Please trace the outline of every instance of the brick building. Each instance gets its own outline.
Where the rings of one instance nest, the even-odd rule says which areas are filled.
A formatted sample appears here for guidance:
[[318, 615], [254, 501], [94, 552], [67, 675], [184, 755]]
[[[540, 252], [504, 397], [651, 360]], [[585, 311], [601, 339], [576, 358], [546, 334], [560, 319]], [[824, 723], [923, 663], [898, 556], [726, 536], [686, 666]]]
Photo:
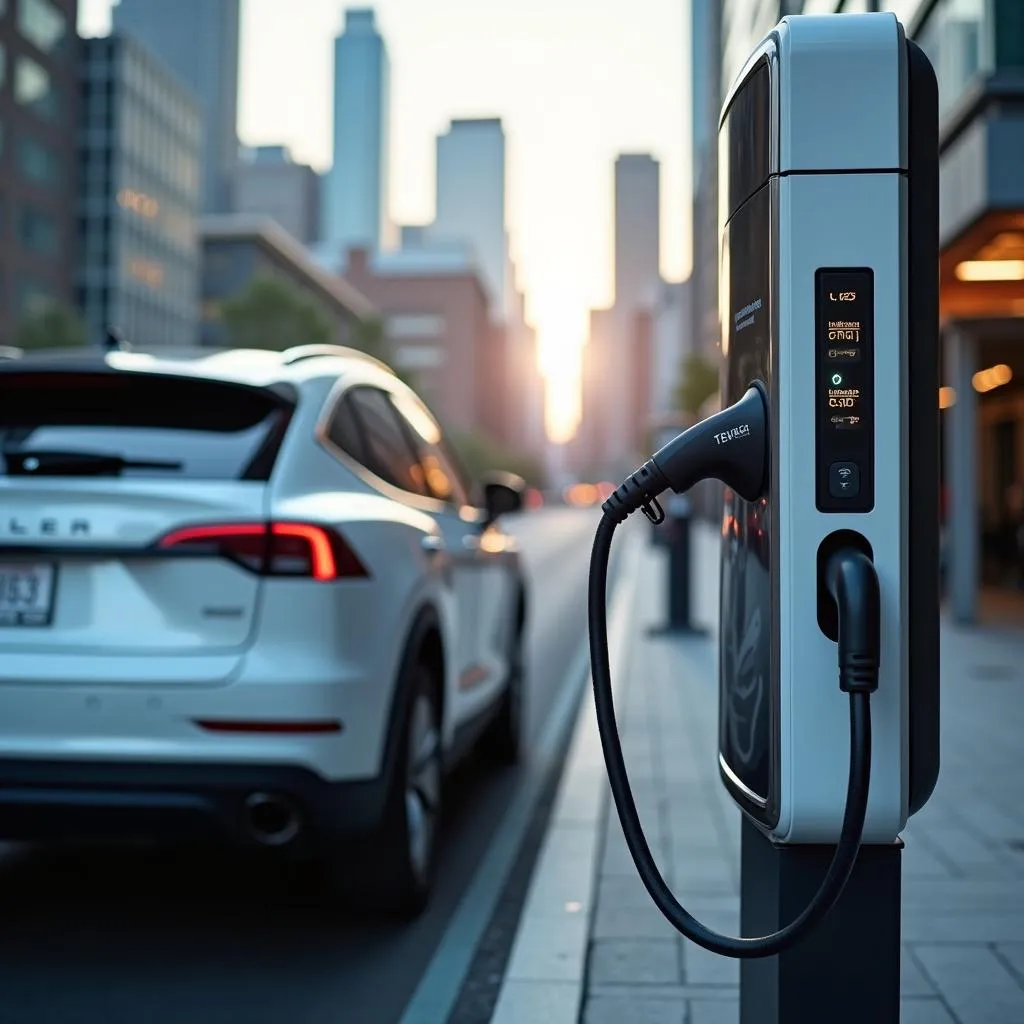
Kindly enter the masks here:
[[349, 250], [344, 277], [382, 311], [396, 369], [414, 374], [416, 388], [448, 430], [458, 432], [484, 429], [504, 441], [504, 404], [501, 373], [504, 362], [504, 330], [492, 326], [486, 294], [469, 255], [456, 246], [439, 250], [412, 250], [371, 254], [366, 248]]

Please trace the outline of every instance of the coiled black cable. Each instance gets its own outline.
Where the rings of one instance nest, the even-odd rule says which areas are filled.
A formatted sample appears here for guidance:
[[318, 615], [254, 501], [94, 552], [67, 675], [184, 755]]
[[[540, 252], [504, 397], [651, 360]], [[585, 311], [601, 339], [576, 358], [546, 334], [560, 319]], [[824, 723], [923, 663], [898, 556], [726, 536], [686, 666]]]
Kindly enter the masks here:
[[[687, 912], [678, 902], [659, 871], [644, 834], [627, 776], [615, 714], [610, 673], [607, 628], [607, 581], [610, 552], [616, 526], [621, 517], [605, 514], [598, 526], [592, 551], [588, 600], [589, 639], [594, 695], [598, 724], [612, 795], [629, 851], [648, 893], [667, 920], [685, 937], [713, 953], [740, 959], [774, 956], [794, 945], [821, 921], [838, 900], [854, 868], [864, 828], [869, 794], [871, 757], [870, 686], [850, 691], [850, 765], [844, 817], [834, 857], [814, 898], [797, 918], [776, 932], [758, 937], [731, 937], [712, 931]], [[874, 594], [874, 612], [877, 616], [877, 581], [869, 562], [865, 568], [857, 553], [844, 563], [850, 570], [843, 579], [860, 574], [869, 600]], [[837, 596], [841, 633], [844, 621], [843, 604], [858, 598], [857, 586], [845, 586]], [[863, 613], [846, 616], [846, 622], [865, 617]], [[877, 686], [877, 649], [874, 656], [874, 679]]]

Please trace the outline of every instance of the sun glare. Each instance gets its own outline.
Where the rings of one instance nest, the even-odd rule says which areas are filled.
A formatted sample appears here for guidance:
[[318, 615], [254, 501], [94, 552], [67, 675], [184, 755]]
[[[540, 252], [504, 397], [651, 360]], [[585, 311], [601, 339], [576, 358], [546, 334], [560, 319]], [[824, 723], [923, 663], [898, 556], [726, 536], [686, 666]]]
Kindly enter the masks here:
[[586, 301], [554, 289], [550, 300], [537, 303], [534, 320], [537, 326], [539, 367], [546, 381], [546, 428], [549, 439], [554, 443], [563, 443], [570, 439], [575, 431], [580, 415], [580, 354], [586, 331]]

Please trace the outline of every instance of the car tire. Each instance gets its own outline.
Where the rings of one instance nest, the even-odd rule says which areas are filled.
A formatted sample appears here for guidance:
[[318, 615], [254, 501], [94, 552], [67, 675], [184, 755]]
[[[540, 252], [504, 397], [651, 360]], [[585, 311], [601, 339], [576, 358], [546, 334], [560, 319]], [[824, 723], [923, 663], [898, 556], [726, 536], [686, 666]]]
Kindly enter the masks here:
[[489, 726], [484, 736], [481, 747], [486, 756], [498, 766], [506, 767], [516, 765], [521, 758], [524, 711], [525, 671], [523, 625], [521, 618], [516, 624], [509, 655], [508, 681], [500, 700], [500, 705], [495, 718]]
[[428, 905], [435, 875], [437, 841], [442, 806], [443, 770], [440, 705], [437, 683], [426, 666], [414, 665], [409, 686], [406, 711], [399, 736], [399, 750], [381, 824], [375, 834], [358, 851], [354, 862], [340, 867], [345, 877], [339, 880], [338, 891], [361, 908], [408, 920], [418, 917]]

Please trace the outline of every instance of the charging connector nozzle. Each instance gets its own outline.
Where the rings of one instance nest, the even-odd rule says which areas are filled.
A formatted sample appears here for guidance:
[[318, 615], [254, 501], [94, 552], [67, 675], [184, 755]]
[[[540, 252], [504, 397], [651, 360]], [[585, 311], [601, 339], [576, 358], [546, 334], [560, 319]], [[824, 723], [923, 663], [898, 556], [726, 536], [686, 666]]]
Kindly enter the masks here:
[[874, 693], [878, 687], [880, 660], [881, 607], [879, 582], [876, 569], [871, 559], [861, 551], [851, 547], [844, 547], [832, 554], [825, 569], [825, 584], [838, 612], [838, 653], [840, 690], [849, 693]]
[[657, 521], [657, 496], [669, 488], [676, 493], [685, 492], [702, 479], [713, 478], [720, 480], [746, 500], [753, 501], [762, 496], [768, 481], [768, 419], [766, 398], [760, 386], [756, 384], [750, 387], [739, 401], [682, 432], [657, 452], [625, 481], [603, 504], [602, 511], [616, 522], [621, 522], [634, 511], [643, 508], [650, 519]]

